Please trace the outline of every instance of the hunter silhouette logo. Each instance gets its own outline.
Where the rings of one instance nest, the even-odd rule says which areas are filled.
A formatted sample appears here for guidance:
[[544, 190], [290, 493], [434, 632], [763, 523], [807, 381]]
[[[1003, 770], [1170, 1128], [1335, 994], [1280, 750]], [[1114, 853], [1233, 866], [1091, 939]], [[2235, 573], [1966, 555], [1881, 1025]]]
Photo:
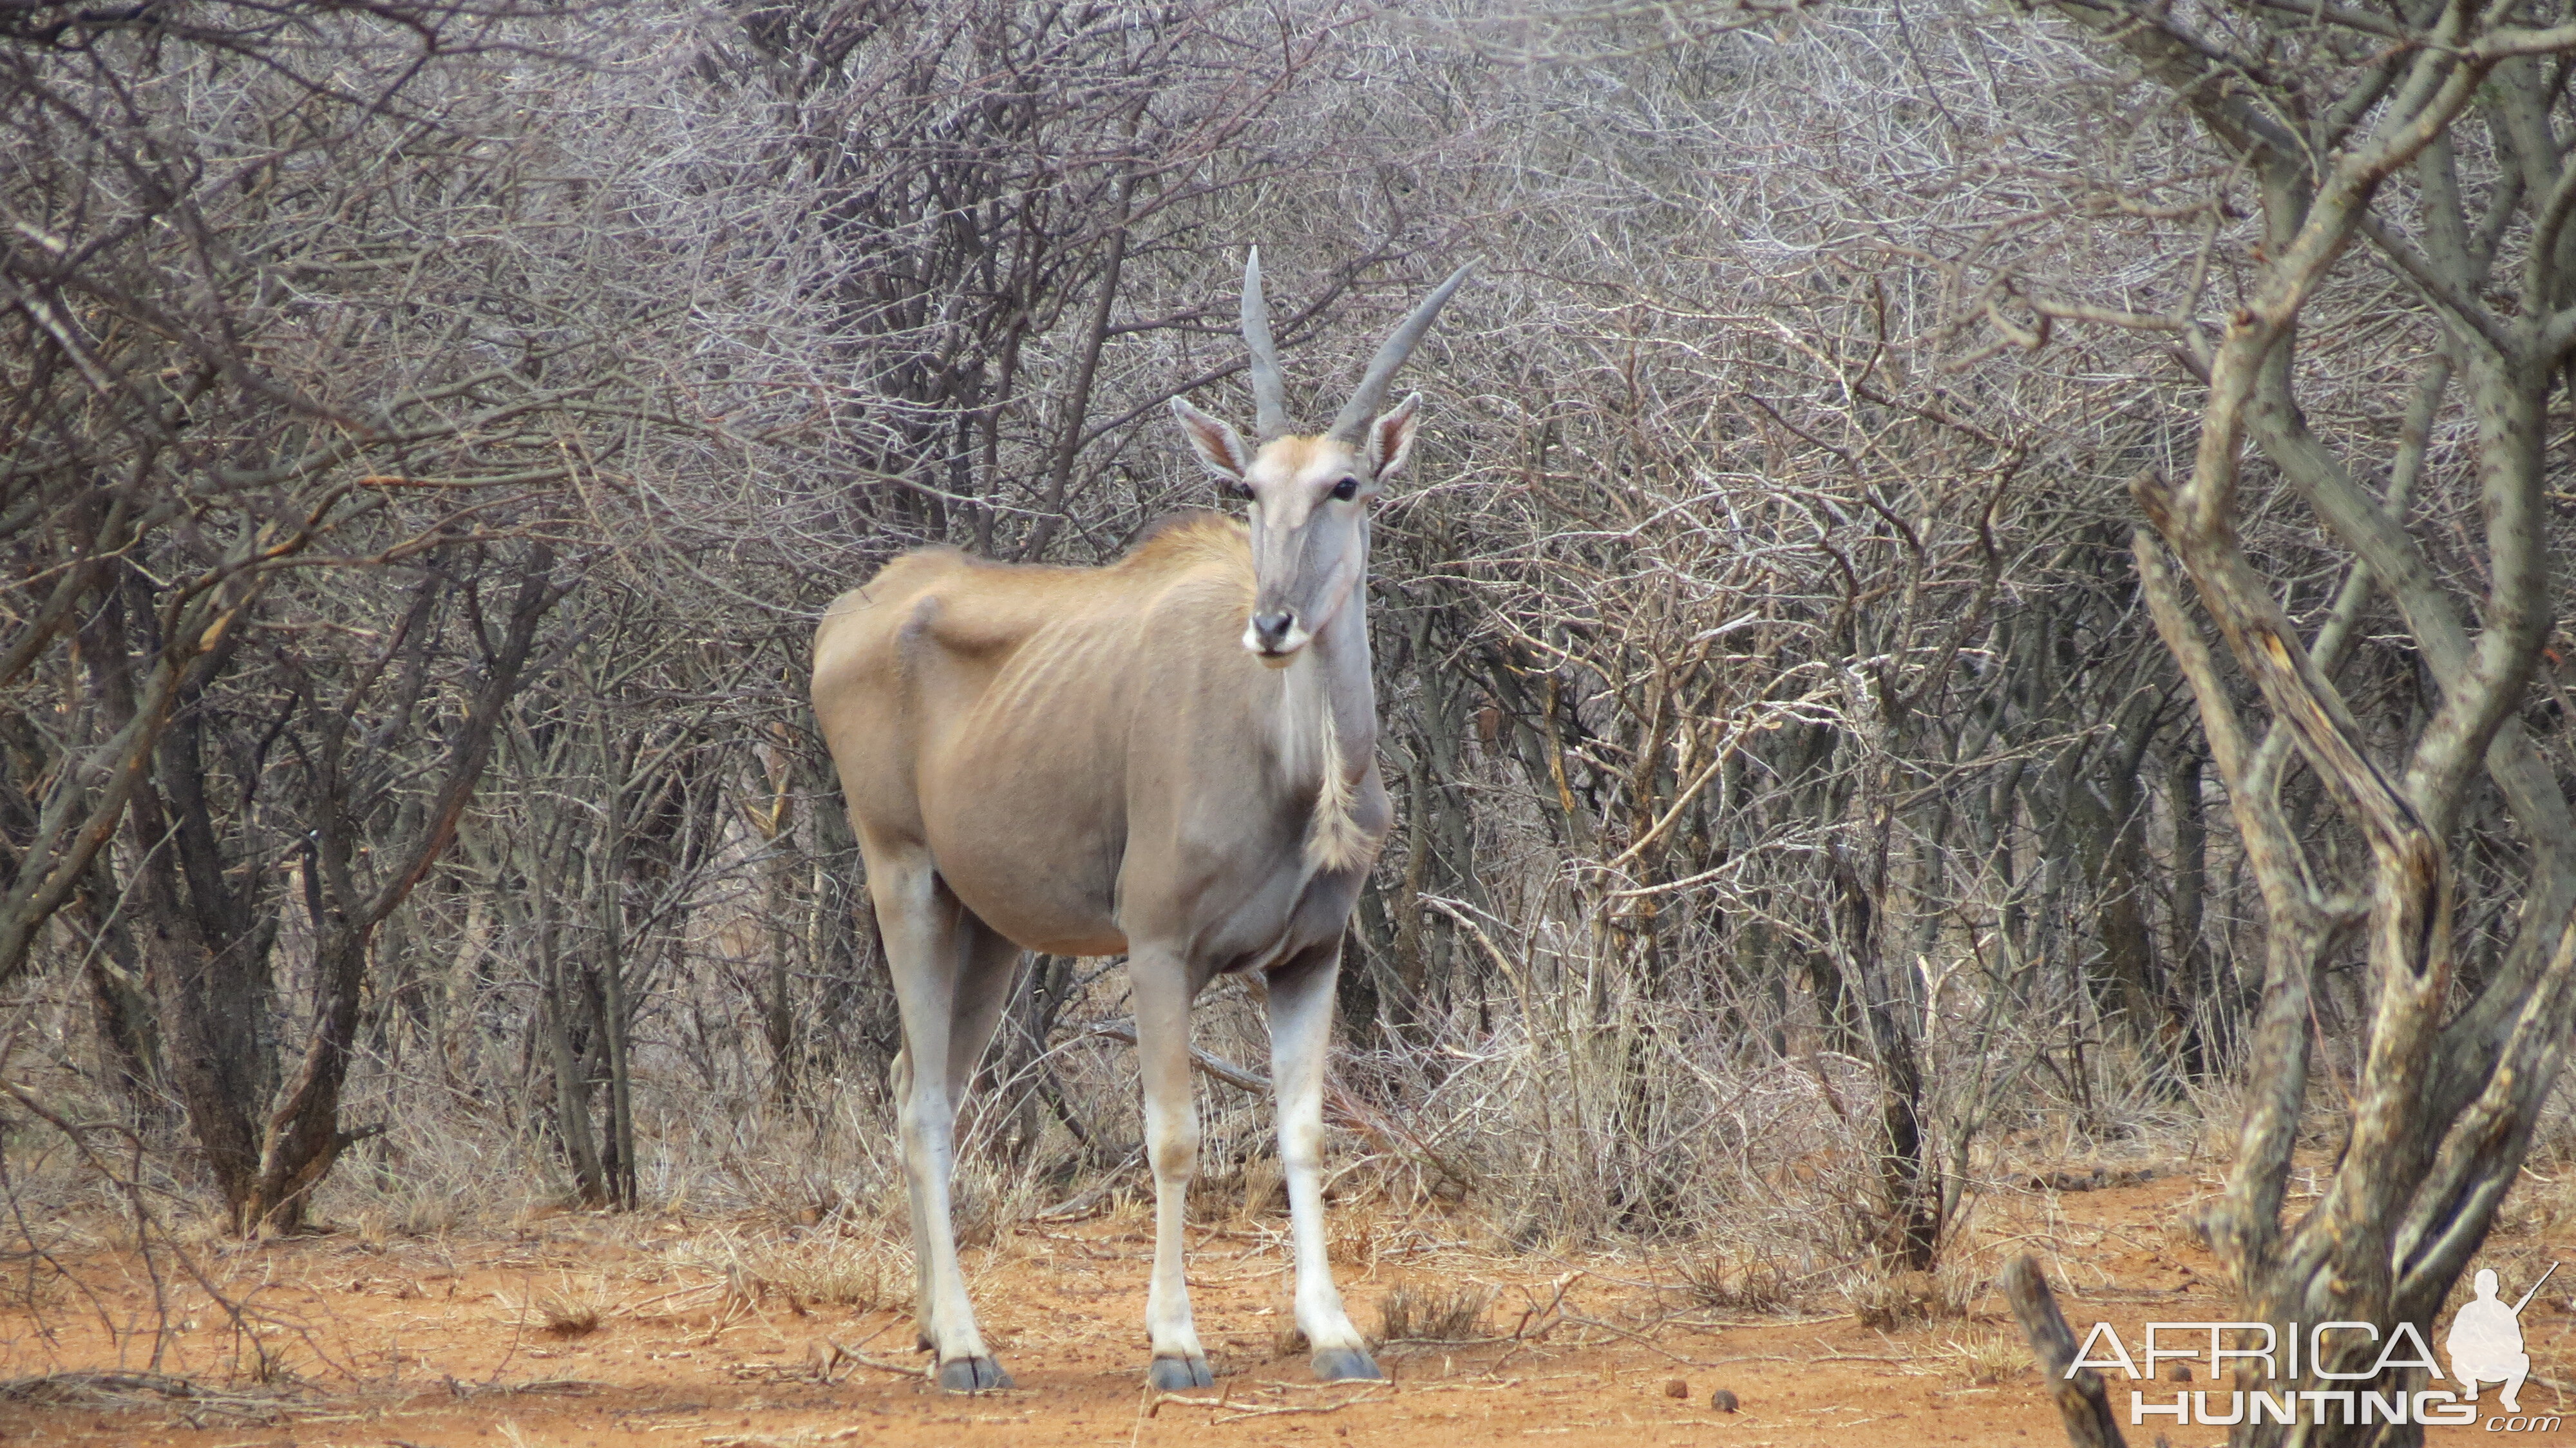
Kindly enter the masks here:
[[2480, 1269], [2475, 1276], [2475, 1298], [2459, 1308], [2445, 1343], [2456, 1375], [2461, 1381], [2467, 1402], [2476, 1403], [2481, 1383], [2502, 1383], [2500, 1401], [2507, 1414], [2519, 1414], [2518, 1393], [2530, 1370], [2530, 1358], [2524, 1350], [2518, 1315], [2557, 1269], [2556, 1263], [2516, 1302], [2508, 1307], [2497, 1298], [2498, 1276], [2492, 1269]]
[[[2463, 1426], [2479, 1423], [2478, 1394], [2481, 1384], [2499, 1384], [2502, 1413], [2485, 1421], [2486, 1432], [2555, 1432], [2559, 1416], [2523, 1417], [2518, 1395], [2533, 1366], [2524, 1345], [2518, 1316], [2558, 1269], [2556, 1262], [2517, 1302], [2500, 1300], [2498, 1273], [2482, 1268], [2474, 1277], [2475, 1297], [2456, 1312], [2445, 1341], [2450, 1379], [2418, 1324], [2403, 1320], [2386, 1329], [2361, 1320], [2279, 1324], [2245, 1321], [2148, 1322], [2140, 1354], [2133, 1355], [2110, 1323], [2095, 1323], [2064, 1372], [2117, 1370], [2135, 1383], [2159, 1380], [2165, 1362], [2197, 1362], [2213, 1385], [2232, 1382], [2237, 1386], [2180, 1390], [2161, 1402], [2144, 1387], [2130, 1390], [2129, 1424], [2137, 1427], [2156, 1417], [2209, 1426], [2300, 1424]], [[2329, 1342], [2330, 1337], [2351, 1344], [2355, 1333], [2378, 1350], [2365, 1367]], [[2410, 1368], [2445, 1386], [2402, 1387], [2390, 1374]], [[2327, 1367], [2335, 1361], [2352, 1363], [2354, 1371]], [[2303, 1377], [2319, 1386], [2298, 1387]]]

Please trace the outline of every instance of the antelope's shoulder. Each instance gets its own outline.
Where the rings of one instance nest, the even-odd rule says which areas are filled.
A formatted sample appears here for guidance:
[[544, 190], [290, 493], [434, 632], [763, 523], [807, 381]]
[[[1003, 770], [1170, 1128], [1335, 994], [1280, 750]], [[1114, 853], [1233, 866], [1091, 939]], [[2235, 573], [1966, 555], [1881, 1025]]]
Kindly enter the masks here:
[[1256, 590], [1248, 524], [1237, 517], [1206, 510], [1193, 510], [1167, 516], [1151, 526], [1123, 557], [1105, 569], [1125, 607], [1168, 624], [1173, 619], [1188, 619], [1221, 633], [1229, 643], [1241, 630]]
[[1190, 509], [1164, 516], [1148, 526], [1120, 559], [1109, 567], [1108, 572], [1127, 575], [1151, 575], [1205, 568], [1226, 571], [1239, 569], [1248, 580], [1252, 567], [1249, 527], [1243, 520], [1214, 510]]

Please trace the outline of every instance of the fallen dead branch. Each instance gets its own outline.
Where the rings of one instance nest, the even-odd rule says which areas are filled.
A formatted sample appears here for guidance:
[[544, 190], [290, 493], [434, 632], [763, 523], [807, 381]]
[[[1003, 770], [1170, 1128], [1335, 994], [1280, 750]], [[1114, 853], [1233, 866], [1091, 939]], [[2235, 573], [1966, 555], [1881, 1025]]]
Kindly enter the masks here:
[[549, 1378], [529, 1380], [517, 1383], [468, 1383], [450, 1376], [445, 1381], [451, 1395], [461, 1401], [490, 1396], [569, 1394], [613, 1390], [616, 1385], [605, 1381], [573, 1378]]
[[831, 1368], [845, 1361], [900, 1376], [919, 1379], [927, 1375], [927, 1370], [923, 1367], [892, 1363], [870, 1357], [852, 1347], [832, 1339], [825, 1339], [829, 1350], [819, 1368], [827, 1375]]
[[1704, 1367], [1714, 1365], [1673, 1351], [1662, 1346], [1647, 1336], [1606, 1321], [1567, 1313], [1560, 1316], [1559, 1322], [1590, 1328], [1598, 1328], [1628, 1340], [1684, 1365], [1696, 1367]]
[[[1382, 1382], [1361, 1383], [1362, 1392], [1330, 1402], [1261, 1404], [1234, 1401], [1230, 1386], [1215, 1397], [1197, 1397], [1176, 1393], [1153, 1394], [1139, 1418], [1155, 1418], [1166, 1405], [1218, 1410], [1219, 1415], [1210, 1420], [1218, 1425], [1257, 1417], [1333, 1413], [1359, 1402], [1384, 1401], [1377, 1390], [1390, 1386]], [[1327, 1391], [1355, 1385], [1348, 1383], [1280, 1383], [1264, 1384], [1268, 1391], [1282, 1394], [1291, 1390]]]
[[1237, 1406], [1234, 1411], [1220, 1415], [1211, 1420], [1216, 1425], [1269, 1416], [1334, 1413], [1359, 1403], [1387, 1400], [1375, 1391], [1367, 1391], [1351, 1397], [1328, 1403]]
[[199, 1395], [199, 1387], [183, 1377], [147, 1372], [65, 1371], [0, 1382], [0, 1401], [22, 1402], [61, 1406], [84, 1406], [126, 1397], [151, 1395], [169, 1398], [192, 1398]]
[[[1218, 1057], [1203, 1049], [1193, 1046], [1190, 1051], [1192, 1066], [1210, 1078], [1257, 1096], [1269, 1094], [1271, 1084], [1266, 1076]], [[1137, 1043], [1132, 1017], [1093, 1023], [1082, 1032], [1083, 1037], [1110, 1040], [1133, 1046]]]
[[180, 1376], [144, 1371], [75, 1370], [30, 1376], [0, 1383], [0, 1402], [62, 1407], [107, 1408], [138, 1406], [148, 1401], [187, 1402], [189, 1415], [210, 1414], [245, 1420], [273, 1418], [295, 1410], [295, 1405], [276, 1393], [230, 1391], [212, 1388]]
[[1144, 1148], [1140, 1145], [1092, 1186], [1077, 1196], [1057, 1206], [1036, 1213], [1032, 1220], [1042, 1222], [1061, 1222], [1075, 1219], [1087, 1213], [1122, 1184], [1130, 1172], [1145, 1160]]

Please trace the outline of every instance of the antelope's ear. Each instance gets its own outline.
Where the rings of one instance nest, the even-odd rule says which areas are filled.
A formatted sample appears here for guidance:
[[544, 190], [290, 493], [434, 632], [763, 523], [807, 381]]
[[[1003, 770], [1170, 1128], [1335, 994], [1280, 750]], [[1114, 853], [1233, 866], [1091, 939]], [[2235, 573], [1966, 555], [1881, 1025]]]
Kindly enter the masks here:
[[1251, 463], [1251, 456], [1237, 432], [1228, 424], [1195, 408], [1184, 399], [1176, 396], [1171, 401], [1171, 410], [1200, 460], [1212, 473], [1234, 482], [1242, 482]]
[[1371, 424], [1366, 437], [1367, 454], [1373, 478], [1381, 483], [1400, 471], [1408, 457], [1416, 435], [1421, 394], [1417, 391], [1409, 395], [1395, 408], [1380, 416]]

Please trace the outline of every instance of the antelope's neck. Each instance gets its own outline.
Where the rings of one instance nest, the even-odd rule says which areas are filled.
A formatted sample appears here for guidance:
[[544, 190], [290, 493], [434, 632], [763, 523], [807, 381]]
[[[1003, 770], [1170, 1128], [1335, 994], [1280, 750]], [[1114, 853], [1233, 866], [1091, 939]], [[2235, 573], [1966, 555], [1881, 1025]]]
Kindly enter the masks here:
[[1282, 695], [1277, 746], [1285, 774], [1298, 785], [1326, 785], [1325, 771], [1337, 770], [1343, 785], [1354, 784], [1374, 756], [1377, 729], [1371, 656], [1362, 598], [1354, 597], [1335, 613], [1334, 620], [1305, 647], [1299, 659], [1281, 673]]

